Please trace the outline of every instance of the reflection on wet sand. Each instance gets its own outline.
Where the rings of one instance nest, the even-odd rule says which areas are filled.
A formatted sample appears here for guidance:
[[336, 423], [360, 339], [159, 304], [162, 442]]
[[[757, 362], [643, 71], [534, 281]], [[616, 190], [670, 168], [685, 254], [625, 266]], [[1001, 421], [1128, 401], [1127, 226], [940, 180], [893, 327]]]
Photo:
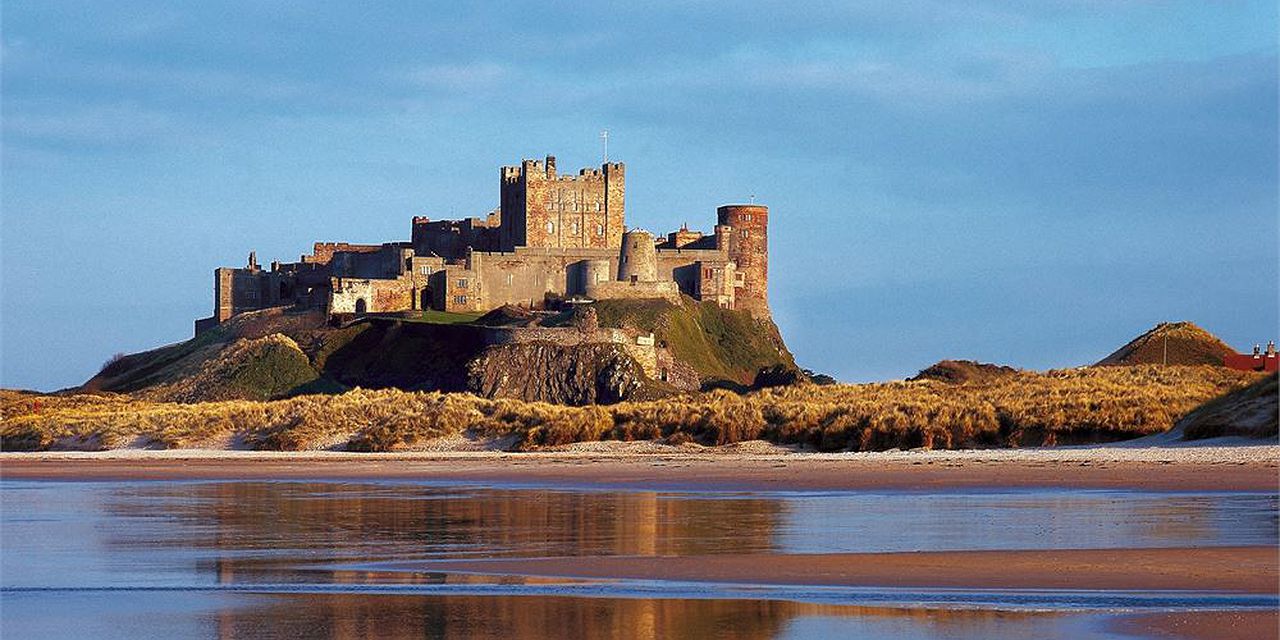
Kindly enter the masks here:
[[161, 486], [136, 487], [137, 494], [116, 497], [107, 507], [115, 515], [142, 521], [156, 517], [159, 504], [169, 525], [144, 541], [129, 535], [110, 540], [114, 546], [191, 546], [243, 551], [289, 548], [322, 552], [332, 558], [346, 560], [454, 556], [482, 553], [487, 556], [600, 555], [693, 555], [746, 550], [770, 552], [774, 547], [774, 533], [785, 509], [780, 501], [760, 498], [716, 500], [670, 499], [651, 492], [612, 493], [541, 490], [476, 490], [400, 485], [385, 486], [308, 483], [216, 483], [184, 486], [180, 491]]
[[[0, 558], [6, 591], [0, 626], [6, 637], [64, 637], [70, 635], [141, 638], [195, 637], [476, 638], [564, 637], [857, 638], [1107, 638], [1096, 613], [1003, 613], [992, 609], [939, 609], [927, 599], [897, 601], [901, 608], [854, 607], [890, 601], [847, 597], [799, 597], [748, 585], [737, 591], [668, 582], [654, 575], [642, 591], [625, 590], [614, 572], [589, 583], [530, 577], [481, 577], [450, 570], [388, 571], [389, 564], [554, 558], [581, 563], [626, 560], [654, 563], [740, 562], [743, 557], [804, 558], [796, 554], [1071, 546], [1173, 546], [1274, 545], [1277, 539], [1274, 494], [1208, 494], [993, 492], [770, 494], [616, 492], [379, 482], [315, 482], [0, 482], [6, 553]], [[758, 583], [766, 564], [751, 560], [745, 570]], [[793, 600], [847, 603], [822, 606]]]
[[350, 640], [373, 638], [445, 638], [449, 639], [593, 637], [638, 640], [661, 638], [719, 638], [729, 640], [761, 640], [789, 636], [814, 637], [791, 628], [802, 618], [834, 618], [831, 624], [846, 637], [878, 637], [892, 629], [905, 630], [910, 637], [987, 638], [1020, 638], [1061, 630], [1070, 617], [1052, 614], [961, 610], [921, 610], [819, 605], [780, 601], [734, 600], [665, 600], [541, 597], [537, 598], [453, 596], [449, 597], [329, 595], [275, 595], [259, 598], [254, 605], [225, 611], [218, 616], [218, 638], [227, 639], [296, 636]]

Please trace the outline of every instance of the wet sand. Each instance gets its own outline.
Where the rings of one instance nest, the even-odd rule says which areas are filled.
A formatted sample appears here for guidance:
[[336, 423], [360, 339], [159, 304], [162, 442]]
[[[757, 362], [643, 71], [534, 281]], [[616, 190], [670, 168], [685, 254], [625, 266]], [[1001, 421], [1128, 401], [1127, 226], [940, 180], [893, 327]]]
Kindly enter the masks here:
[[1117, 631], [1149, 638], [1176, 638], [1188, 640], [1266, 640], [1280, 637], [1280, 611], [1209, 611], [1205, 612], [1174, 613], [1127, 616], [1119, 619], [1110, 627]]
[[1196, 548], [878, 553], [802, 554], [735, 554], [692, 556], [591, 556], [418, 561], [384, 565], [388, 570], [403, 571], [598, 579], [620, 578], [627, 579], [818, 586], [1020, 589], [1186, 590], [1278, 594], [1277, 550], [1269, 547], [1209, 547]]
[[[777, 453], [741, 450], [659, 453], [596, 445], [596, 449], [542, 453], [452, 452], [361, 454], [330, 452], [156, 451], [130, 450], [87, 453], [0, 453], [0, 476], [5, 479], [90, 480], [427, 480], [651, 490], [920, 490], [1034, 488], [1276, 492], [1280, 481], [1280, 447], [1198, 448], [1094, 448], [852, 454]], [[944, 551], [897, 553], [736, 554], [672, 556], [594, 556], [445, 560], [376, 565], [369, 572], [449, 572], [542, 578], [637, 579], [790, 585], [994, 589], [1149, 590], [1217, 591], [1267, 595], [1280, 593], [1280, 557], [1270, 545], [1155, 549]], [[1273, 638], [1278, 621], [1275, 611], [1208, 611], [1118, 616], [1108, 624], [1116, 630], [1145, 637], [1222, 638]]]
[[1280, 487], [1280, 459], [1274, 446], [1223, 448], [1227, 453], [1193, 449], [1131, 449], [1119, 448], [896, 452], [861, 454], [806, 454], [754, 455], [738, 453], [652, 454], [593, 452], [522, 453], [477, 452], [453, 453], [358, 454], [317, 452], [152, 451], [131, 450], [85, 453], [0, 453], [0, 477], [61, 480], [200, 479], [408, 479], [592, 486], [615, 488], [729, 490], [855, 490], [878, 489], [937, 490], [952, 488], [1064, 488], [1172, 491], [1277, 491]]

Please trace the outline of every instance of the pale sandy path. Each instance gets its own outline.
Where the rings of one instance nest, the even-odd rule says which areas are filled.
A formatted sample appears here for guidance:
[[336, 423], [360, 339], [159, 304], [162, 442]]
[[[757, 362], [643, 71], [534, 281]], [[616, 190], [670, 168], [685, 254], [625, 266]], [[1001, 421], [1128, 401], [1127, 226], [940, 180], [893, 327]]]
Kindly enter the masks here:
[[1280, 446], [1108, 447], [819, 454], [782, 452], [764, 443], [718, 449], [678, 449], [642, 443], [590, 443], [555, 452], [523, 453], [483, 452], [423, 452], [383, 454], [332, 452], [258, 452], [215, 450], [122, 450], [95, 452], [0, 453], [0, 477], [60, 479], [226, 479], [387, 478], [497, 482], [547, 483], [657, 489], [688, 488], [727, 490], [931, 489], [993, 487], [1127, 488], [1153, 490], [1241, 490], [1280, 491]]

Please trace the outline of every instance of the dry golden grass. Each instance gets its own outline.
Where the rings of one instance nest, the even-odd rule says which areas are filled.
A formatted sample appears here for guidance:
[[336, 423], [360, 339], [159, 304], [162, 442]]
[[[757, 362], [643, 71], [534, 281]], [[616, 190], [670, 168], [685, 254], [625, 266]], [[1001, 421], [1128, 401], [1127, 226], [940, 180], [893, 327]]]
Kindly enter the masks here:
[[134, 445], [223, 448], [239, 441], [250, 448], [292, 450], [339, 448], [366, 451], [410, 449], [429, 439], [468, 431], [491, 437], [514, 436], [516, 449], [532, 449], [581, 441], [666, 439], [671, 442], [695, 441], [715, 445], [758, 439], [805, 445], [826, 451], [1045, 445], [1119, 440], [1165, 431], [1181, 416], [1207, 401], [1252, 383], [1259, 375], [1212, 367], [1142, 366], [1075, 369], [1042, 373], [1023, 372], [996, 379], [957, 384], [928, 381], [849, 385], [776, 387], [743, 396], [724, 391], [605, 406], [572, 407], [507, 400], [490, 400], [464, 394], [356, 390], [336, 396], [313, 395], [266, 402], [233, 401], [186, 404], [142, 401], [122, 395], [43, 396], [10, 391], [0, 391], [0, 441], [5, 450], [63, 448], [103, 449]]

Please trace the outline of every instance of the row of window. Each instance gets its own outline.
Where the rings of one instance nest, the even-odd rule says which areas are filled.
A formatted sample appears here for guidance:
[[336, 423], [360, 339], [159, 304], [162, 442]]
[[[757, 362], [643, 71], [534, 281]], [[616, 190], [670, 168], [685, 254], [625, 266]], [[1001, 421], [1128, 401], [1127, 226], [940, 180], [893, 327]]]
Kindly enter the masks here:
[[[570, 225], [570, 235], [579, 235], [579, 224], [573, 221]], [[548, 221], [546, 225], [546, 230], [549, 235], [554, 235], [556, 227], [554, 222]], [[595, 226], [595, 236], [604, 236], [604, 228], [603, 224], [597, 223]]]
[[579, 203], [575, 202], [568, 203], [550, 202], [547, 208], [552, 211], [593, 211], [598, 212], [603, 211], [603, 206], [600, 202], [586, 204], [580, 208]]

